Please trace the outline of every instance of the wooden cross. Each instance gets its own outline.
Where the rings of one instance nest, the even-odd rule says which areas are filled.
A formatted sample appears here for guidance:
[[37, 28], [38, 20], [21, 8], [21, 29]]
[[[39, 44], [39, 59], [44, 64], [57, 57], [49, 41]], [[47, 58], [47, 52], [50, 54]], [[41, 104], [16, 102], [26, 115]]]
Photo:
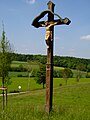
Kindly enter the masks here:
[[[48, 5], [48, 10], [43, 11], [42, 13], [33, 20], [32, 25], [37, 28], [42, 27], [46, 27], [45, 42], [46, 40], [47, 48], [47, 57], [46, 72], [46, 112], [49, 113], [52, 109], [52, 105], [53, 89], [53, 50], [54, 34], [54, 26], [56, 25], [60, 25], [64, 24], [69, 25], [71, 21], [67, 18], [62, 19], [59, 15], [54, 13], [54, 8], [55, 4], [50, 1], [49, 1], [47, 5]], [[48, 15], [48, 20], [46, 21], [38, 21], [46, 15], [47, 13]], [[54, 15], [56, 15], [59, 19], [54, 20]]]

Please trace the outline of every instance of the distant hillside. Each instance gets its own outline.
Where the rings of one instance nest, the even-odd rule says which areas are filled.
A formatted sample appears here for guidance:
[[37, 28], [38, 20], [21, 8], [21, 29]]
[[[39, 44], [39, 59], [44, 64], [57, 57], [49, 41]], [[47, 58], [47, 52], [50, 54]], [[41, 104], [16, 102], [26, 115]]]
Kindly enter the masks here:
[[[61, 56], [54, 56], [54, 66], [63, 67], [74, 69], [78, 69], [79, 68], [83, 71], [85, 71], [90, 72], [90, 59], [79, 58], [71, 57], [65, 56], [67, 57]], [[23, 62], [28, 61], [37, 61], [43, 64], [46, 64], [47, 60], [47, 59], [46, 55], [37, 55], [23, 54], [15, 54], [14, 52], [13, 57], [14, 55], [14, 61], [25, 61]]]

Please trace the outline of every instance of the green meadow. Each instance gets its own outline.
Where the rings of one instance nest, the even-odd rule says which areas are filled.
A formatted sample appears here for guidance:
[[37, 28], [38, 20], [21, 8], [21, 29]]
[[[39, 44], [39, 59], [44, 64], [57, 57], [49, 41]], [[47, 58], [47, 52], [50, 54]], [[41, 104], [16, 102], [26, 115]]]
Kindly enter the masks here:
[[19, 65], [26, 65], [28, 63], [26, 62], [16, 61], [12, 61], [11, 67], [19, 67]]
[[[33, 77], [32, 78], [26, 77], [13, 77], [10, 79], [10, 83], [11, 83], [8, 87], [8, 92], [13, 93], [14, 92], [18, 92], [19, 91], [18, 86], [21, 86], [20, 92], [21, 90], [21, 92], [26, 91], [42, 89], [43, 87], [42, 83], [41, 85], [37, 84]], [[88, 83], [90, 82], [90, 78], [81, 78], [79, 82], [76, 81], [76, 78], [69, 78], [67, 81], [67, 85], [78, 84], [83, 83], [81, 84]], [[53, 87], [55, 88], [61, 86], [65, 86], [66, 84], [65, 80], [62, 78], [54, 78], [53, 81]], [[0, 88], [2, 86], [2, 82], [0, 79]], [[1, 94], [1, 90], [0, 92]]]
[[[16, 77], [19, 75], [27, 76], [27, 72], [10, 72], [9, 74], [11, 78], [10, 81], [11, 84], [8, 87], [8, 93], [19, 93], [17, 94], [8, 94], [8, 103], [6, 108], [4, 109], [6, 110], [2, 110], [2, 96], [0, 96], [0, 120], [90, 120], [90, 78], [85, 78], [85, 72], [82, 72], [83, 76], [80, 80], [81, 81], [77, 82], [76, 78], [70, 78], [67, 80], [67, 84], [66, 86], [66, 81], [62, 78], [53, 78], [53, 108], [49, 115], [45, 111], [45, 89], [43, 89], [43, 85], [42, 84], [40, 85], [36, 83], [33, 77]], [[14, 67], [18, 67], [21, 65], [27, 65], [27, 62], [23, 62], [13, 61], [12, 65], [10, 66]], [[39, 65], [32, 63], [32, 68], [34, 69], [38, 67]], [[63, 69], [65, 68], [55, 67], [54, 68], [54, 69], [59, 70]], [[0, 77], [0, 87], [2, 87], [2, 82]], [[73, 70], [74, 75], [75, 75], [77, 71], [75, 70]], [[18, 86], [21, 86], [21, 89], [18, 89]], [[1, 91], [0, 91], [1, 94], [3, 92]]]
[[[0, 120], [90, 120], [90, 79], [85, 79], [87, 80], [81, 79], [80, 82], [75, 84], [75, 81], [73, 80], [68, 81], [68, 85], [66, 85], [64, 84], [63, 80], [55, 79], [54, 80], [53, 98], [53, 108], [52, 112], [48, 115], [45, 111], [45, 89], [40, 89], [36, 90], [34, 89], [25, 93], [20, 93], [16, 95], [8, 95], [8, 103], [7, 107], [3, 112], [2, 107], [2, 97], [0, 97]], [[57, 85], [58, 81], [61, 82], [63, 82], [63, 85], [61, 86]], [[35, 86], [35, 87], [40, 88], [40, 86], [36, 85]], [[69, 83], [70, 82], [70, 85]]]

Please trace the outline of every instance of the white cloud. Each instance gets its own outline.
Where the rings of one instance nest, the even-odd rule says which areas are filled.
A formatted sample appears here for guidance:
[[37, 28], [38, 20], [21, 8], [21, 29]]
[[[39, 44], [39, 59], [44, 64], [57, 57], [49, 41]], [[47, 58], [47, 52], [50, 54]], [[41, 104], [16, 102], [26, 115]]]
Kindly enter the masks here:
[[85, 35], [87, 36], [81, 36], [80, 39], [83, 40], [90, 40], [90, 35]]
[[35, 0], [26, 0], [26, 3], [31, 4], [33, 4], [37, 1]]

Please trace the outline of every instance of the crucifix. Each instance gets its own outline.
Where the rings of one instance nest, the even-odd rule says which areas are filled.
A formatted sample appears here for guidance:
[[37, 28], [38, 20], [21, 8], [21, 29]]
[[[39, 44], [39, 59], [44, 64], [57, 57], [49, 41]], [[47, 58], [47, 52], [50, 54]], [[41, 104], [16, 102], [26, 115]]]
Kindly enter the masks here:
[[[60, 25], [64, 24], [69, 25], [71, 21], [67, 18], [62, 19], [58, 14], [54, 13], [54, 8], [55, 4], [50, 1], [49, 1], [47, 5], [48, 5], [48, 10], [43, 11], [42, 13], [33, 20], [32, 25], [37, 28], [41, 27], [45, 27], [46, 29], [45, 39], [47, 47], [47, 57], [46, 72], [46, 112], [49, 113], [52, 109], [52, 105], [53, 89], [53, 50], [54, 34], [54, 26], [56, 25]], [[48, 15], [48, 20], [46, 21], [38, 21], [46, 15], [47, 13]], [[54, 20], [54, 15], [58, 17], [58, 19]]]

